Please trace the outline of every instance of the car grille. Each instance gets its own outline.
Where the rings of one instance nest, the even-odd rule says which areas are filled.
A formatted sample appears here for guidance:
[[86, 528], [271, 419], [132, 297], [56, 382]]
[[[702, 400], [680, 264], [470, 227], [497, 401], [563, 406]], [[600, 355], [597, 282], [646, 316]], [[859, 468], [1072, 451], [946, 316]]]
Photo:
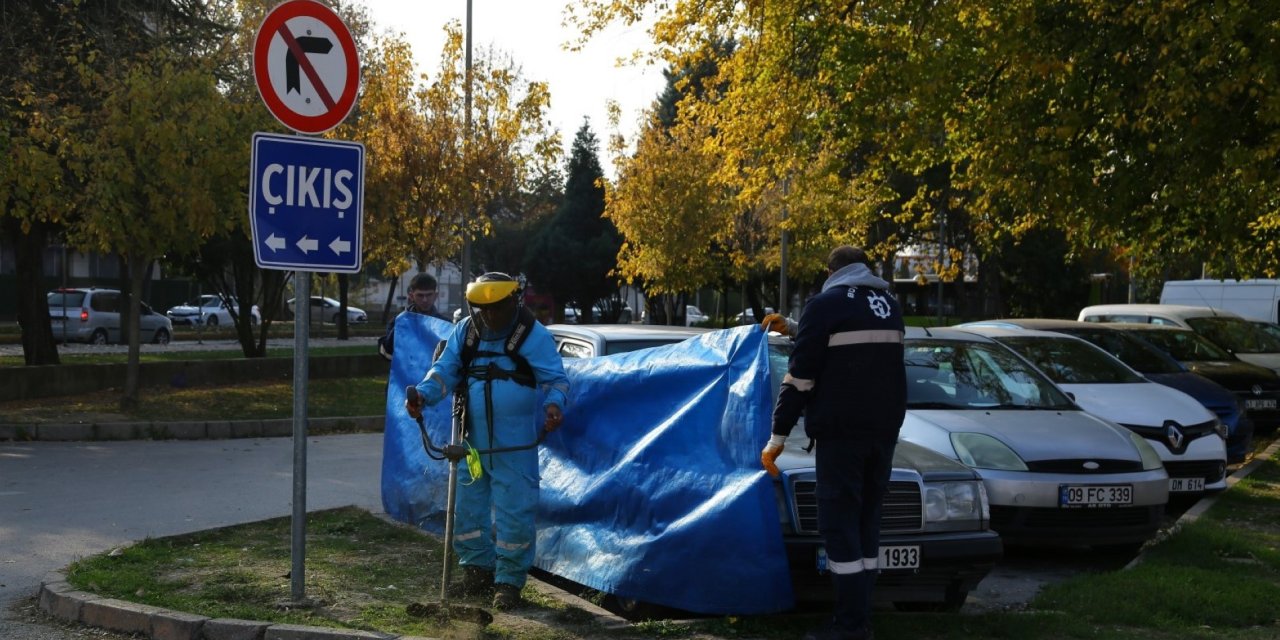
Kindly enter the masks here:
[[1193, 477], [1203, 477], [1206, 483], [1218, 482], [1225, 476], [1225, 465], [1222, 461], [1210, 460], [1201, 461], [1164, 461], [1164, 466], [1169, 476], [1182, 478]]
[[[1030, 461], [1026, 462], [1029, 471], [1040, 473], [1080, 474], [1106, 474], [1139, 472], [1143, 471], [1141, 461], [1103, 459], [1058, 459], [1054, 460]], [[1090, 470], [1084, 465], [1092, 463], [1098, 467]]]
[[[896, 533], [922, 531], [923, 519], [921, 489], [917, 482], [911, 481], [891, 480], [883, 504], [881, 527], [882, 533]], [[816, 482], [812, 480], [797, 480], [792, 482], [792, 499], [795, 510], [797, 532], [804, 534], [818, 534]]]

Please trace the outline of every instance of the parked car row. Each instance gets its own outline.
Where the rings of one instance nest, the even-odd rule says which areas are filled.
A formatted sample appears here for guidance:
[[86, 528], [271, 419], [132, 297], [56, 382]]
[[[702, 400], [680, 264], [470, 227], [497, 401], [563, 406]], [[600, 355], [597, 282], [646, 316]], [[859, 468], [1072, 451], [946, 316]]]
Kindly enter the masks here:
[[[984, 321], [950, 328], [908, 328], [905, 345], [908, 385], [908, 412], [902, 428], [884, 519], [878, 597], [906, 608], [956, 608], [999, 559], [1003, 544], [1088, 546], [1132, 551], [1156, 535], [1171, 497], [1204, 495], [1225, 489], [1227, 466], [1245, 460], [1255, 427], [1273, 429], [1280, 423], [1280, 378], [1274, 371], [1236, 359], [1235, 353], [1190, 328], [1035, 319]], [[827, 590], [828, 579], [822, 575], [822, 543], [816, 527], [814, 463], [801, 429], [796, 430], [778, 463], [782, 473], [776, 484], [778, 512], [797, 594]], [[698, 328], [551, 325], [560, 353], [567, 358], [595, 357], [673, 343], [706, 331]], [[790, 341], [775, 335], [769, 339], [774, 393], [786, 369]]]

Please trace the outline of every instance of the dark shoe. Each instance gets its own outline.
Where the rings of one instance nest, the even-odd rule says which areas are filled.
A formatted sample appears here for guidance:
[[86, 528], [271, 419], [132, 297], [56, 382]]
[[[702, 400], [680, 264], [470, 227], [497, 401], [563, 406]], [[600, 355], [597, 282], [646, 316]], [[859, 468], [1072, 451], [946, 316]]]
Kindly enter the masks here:
[[486, 596], [490, 594], [494, 587], [492, 571], [481, 567], [466, 565], [462, 565], [463, 577], [461, 582], [450, 585], [450, 595], [457, 597]]
[[513, 585], [502, 583], [495, 585], [495, 592], [493, 600], [493, 608], [500, 611], [513, 609], [518, 607], [521, 603], [520, 588]]

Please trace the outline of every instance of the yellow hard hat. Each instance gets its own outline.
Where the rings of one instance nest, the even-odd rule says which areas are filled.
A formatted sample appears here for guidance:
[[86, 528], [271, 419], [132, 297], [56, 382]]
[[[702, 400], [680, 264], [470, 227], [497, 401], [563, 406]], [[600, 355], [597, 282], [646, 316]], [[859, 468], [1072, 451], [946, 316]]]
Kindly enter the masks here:
[[466, 299], [473, 305], [482, 306], [497, 303], [514, 296], [519, 288], [518, 282], [506, 274], [495, 272], [484, 274], [477, 278], [475, 282], [469, 283], [466, 290]]

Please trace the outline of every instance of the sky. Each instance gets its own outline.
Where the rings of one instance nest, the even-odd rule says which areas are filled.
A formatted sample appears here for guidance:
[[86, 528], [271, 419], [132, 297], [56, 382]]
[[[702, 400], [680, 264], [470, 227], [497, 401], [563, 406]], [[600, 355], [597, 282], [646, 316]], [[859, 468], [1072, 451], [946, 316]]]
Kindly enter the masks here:
[[[613, 177], [613, 169], [606, 146], [611, 133], [606, 106], [611, 99], [621, 106], [620, 132], [630, 141], [634, 136], [642, 115], [666, 84], [659, 66], [615, 65], [616, 58], [628, 56], [637, 49], [650, 50], [650, 39], [643, 26], [612, 27], [606, 33], [594, 36], [581, 52], [568, 52], [561, 46], [577, 35], [561, 25], [564, 0], [472, 0], [473, 58], [481, 48], [491, 47], [509, 54], [527, 79], [548, 82], [551, 95], [550, 121], [560, 130], [567, 158], [574, 136], [587, 116], [599, 143], [598, 155], [606, 176]], [[402, 32], [411, 47], [419, 71], [434, 73], [444, 41], [443, 26], [452, 19], [465, 27], [467, 0], [363, 0], [379, 33], [387, 29]]]

